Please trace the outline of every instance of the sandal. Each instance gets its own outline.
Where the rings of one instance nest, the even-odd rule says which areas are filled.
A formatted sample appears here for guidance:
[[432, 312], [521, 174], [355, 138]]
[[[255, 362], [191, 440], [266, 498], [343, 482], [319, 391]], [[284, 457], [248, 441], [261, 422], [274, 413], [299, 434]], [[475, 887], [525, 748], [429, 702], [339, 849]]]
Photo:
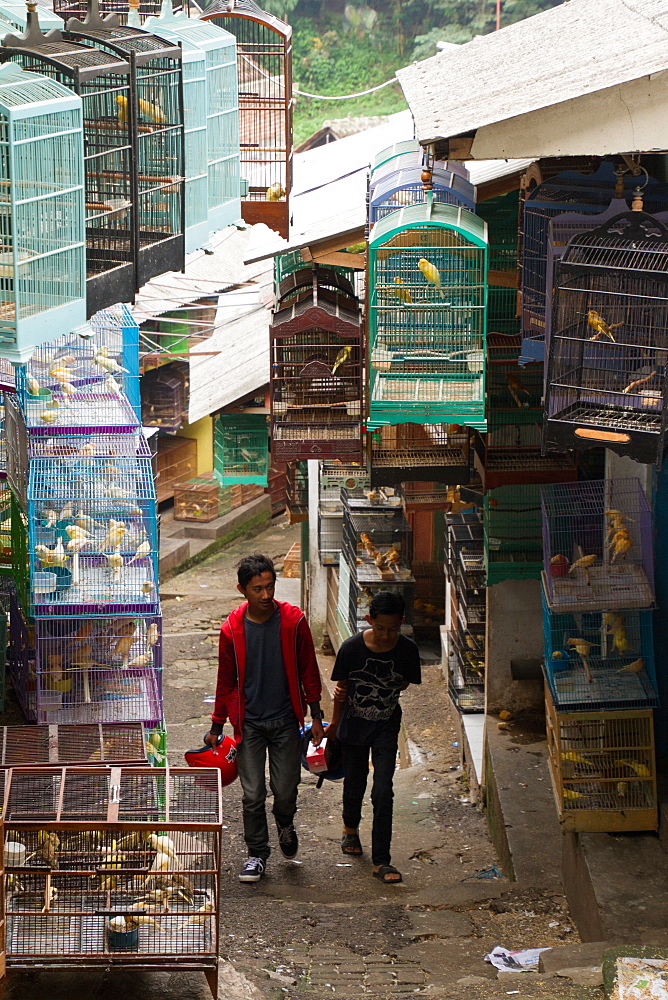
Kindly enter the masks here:
[[[382, 865], [378, 871], [373, 871], [373, 877], [377, 878], [384, 884], [390, 885], [402, 883], [403, 879], [401, 874], [393, 865]], [[398, 878], [388, 878], [389, 875], [398, 875]]]
[[343, 834], [341, 841], [341, 849], [344, 854], [349, 855], [359, 856], [363, 854], [363, 849], [358, 834]]

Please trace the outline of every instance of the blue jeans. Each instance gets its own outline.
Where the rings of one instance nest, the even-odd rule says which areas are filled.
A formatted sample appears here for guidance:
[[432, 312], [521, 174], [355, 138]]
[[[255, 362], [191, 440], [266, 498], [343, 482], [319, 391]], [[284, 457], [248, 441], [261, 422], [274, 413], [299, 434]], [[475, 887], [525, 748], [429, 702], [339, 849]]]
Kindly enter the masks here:
[[265, 804], [267, 792], [265, 774], [267, 751], [269, 759], [269, 785], [274, 798], [273, 814], [279, 827], [285, 827], [291, 824], [295, 815], [301, 767], [301, 738], [298, 724], [295, 717], [291, 716], [269, 721], [244, 721], [243, 738], [238, 748], [237, 761], [242, 791], [244, 837], [249, 856], [258, 857], [266, 861], [271, 852]]

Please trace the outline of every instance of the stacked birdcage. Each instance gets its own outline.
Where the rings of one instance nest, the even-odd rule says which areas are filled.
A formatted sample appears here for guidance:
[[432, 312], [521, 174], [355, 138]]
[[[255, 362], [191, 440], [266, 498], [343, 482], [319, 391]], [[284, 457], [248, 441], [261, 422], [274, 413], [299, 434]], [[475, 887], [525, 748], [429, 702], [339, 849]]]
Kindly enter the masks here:
[[[413, 165], [401, 166], [382, 174], [373, 185], [369, 200], [369, 222], [370, 226], [397, 209], [427, 201], [427, 192], [423, 178], [423, 167], [417, 163]], [[475, 190], [469, 180], [454, 170], [437, 167], [430, 172], [429, 188], [433, 193], [433, 200], [438, 203], [456, 205], [475, 211]]]
[[481, 515], [477, 510], [446, 514], [445, 560], [446, 600], [449, 604], [448, 613], [449, 628], [443, 654], [447, 659], [447, 671], [450, 697], [457, 708], [464, 713], [484, 711], [484, 700], [486, 608], [486, 581], [483, 554], [483, 527]]
[[540, 579], [543, 563], [541, 528], [541, 504], [540, 485], [515, 485], [502, 487], [488, 492], [484, 499], [484, 562], [488, 587], [506, 580], [529, 579]]
[[485, 489], [516, 485], [531, 485], [553, 482], [565, 482], [577, 477], [577, 467], [571, 455], [560, 453], [542, 454], [543, 404], [543, 364], [536, 363], [520, 368], [516, 360], [489, 360], [487, 369], [487, 434], [476, 438], [474, 448], [474, 465], [480, 476]]
[[189, 400], [189, 365], [185, 362], [173, 361], [158, 368], [145, 372], [141, 381], [142, 409], [142, 425], [147, 426], [154, 426], [171, 433], [178, 431], [187, 419]]
[[248, 224], [264, 223], [284, 237], [288, 238], [289, 222], [289, 199], [292, 186], [292, 129], [293, 107], [292, 80], [292, 30], [290, 26], [262, 9], [252, 0], [215, 0], [206, 7], [201, 16], [204, 21], [214, 21], [233, 34], [237, 41], [240, 146], [241, 150], [242, 216]]
[[20, 365], [29, 357], [34, 347], [86, 320], [83, 127], [82, 100], [59, 81], [24, 71], [20, 66], [0, 66], [0, 177], [2, 210], [0, 228], [0, 356]]
[[0, 728], [0, 769], [27, 766], [34, 768], [42, 766], [50, 767], [76, 764], [77, 767], [111, 765], [149, 766], [148, 756], [157, 752], [151, 741], [153, 735], [140, 723], [119, 723], [117, 724], [8, 726]]
[[666, 419], [666, 360], [668, 356], [668, 319], [667, 294], [668, 228], [643, 210], [621, 213], [594, 229], [572, 237], [556, 269], [556, 285], [547, 374], [545, 444], [562, 449], [604, 446], [642, 462], [660, 464], [663, 456]]
[[303, 522], [308, 520], [308, 496], [309, 492], [308, 479], [308, 468], [306, 460], [288, 464], [286, 474], [286, 508], [290, 524]]
[[378, 491], [348, 490], [344, 488], [342, 494], [344, 505], [342, 531], [342, 544], [339, 568], [340, 578], [346, 572], [349, 580], [346, 594], [339, 589], [339, 608], [348, 621], [352, 634], [364, 627], [371, 600], [378, 592], [387, 591], [401, 594], [405, 602], [405, 619], [408, 626], [412, 624], [415, 579], [412, 574], [412, 531], [405, 516], [398, 496]]
[[224, 413], [217, 417], [214, 429], [214, 473], [219, 483], [224, 486], [236, 484], [254, 484], [266, 486], [268, 481], [268, 472], [269, 444], [266, 418], [262, 414]]
[[362, 461], [363, 373], [363, 343], [361, 317], [357, 298], [349, 293], [347, 280], [333, 271], [305, 269], [288, 276], [280, 285], [281, 296], [274, 311], [270, 331], [271, 361], [271, 455], [278, 460], [293, 461], [326, 456], [349, 462]]
[[4, 773], [5, 899], [7, 966], [21, 968], [75, 964], [79, 967], [131, 966], [136, 969], [157, 969], [205, 972], [213, 993], [217, 997], [217, 955], [221, 868], [221, 787], [219, 770], [160, 770], [143, 767], [69, 767], [11, 768]]
[[342, 488], [370, 490], [370, 478], [365, 466], [347, 465], [336, 462], [322, 461], [320, 466], [318, 516], [318, 543], [321, 565], [339, 565], [342, 537], [344, 503], [341, 494]]
[[469, 431], [457, 425], [408, 423], [378, 428], [371, 436], [371, 482], [375, 485], [391, 485], [408, 480], [412, 482], [435, 482], [454, 485], [466, 485], [469, 480]]
[[520, 324], [518, 312], [518, 192], [512, 192], [480, 202], [474, 210], [488, 225], [489, 242], [488, 297], [488, 338], [492, 335], [511, 337], [519, 332]]
[[[614, 479], [542, 487], [544, 558], [543, 588], [544, 662], [552, 776], [562, 821], [567, 829], [606, 831], [656, 828], [653, 747], [652, 708], [658, 704], [655, 669], [653, 630], [654, 584], [651, 511], [640, 481], [633, 479]], [[578, 726], [583, 734], [598, 734], [598, 743], [562, 744], [565, 734], [572, 738]], [[629, 751], [639, 732], [649, 727], [649, 736], [641, 741], [644, 755], [641, 759]]]
[[225, 488], [220, 487], [214, 475], [211, 473], [206, 476], [194, 477], [174, 489], [174, 519], [178, 520], [205, 523], [209, 522], [228, 512], [231, 508], [230, 498], [225, 495]]
[[487, 225], [467, 210], [436, 203], [430, 198], [427, 202], [394, 212], [376, 224], [369, 245], [369, 421], [372, 428], [386, 424], [453, 422], [485, 430], [485, 394], [487, 279]]

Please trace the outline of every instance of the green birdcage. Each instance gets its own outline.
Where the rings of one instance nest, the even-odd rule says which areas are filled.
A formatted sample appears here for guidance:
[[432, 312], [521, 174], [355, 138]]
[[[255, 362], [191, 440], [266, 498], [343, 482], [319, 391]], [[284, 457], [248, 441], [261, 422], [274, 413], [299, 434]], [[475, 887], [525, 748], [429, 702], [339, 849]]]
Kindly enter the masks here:
[[542, 548], [540, 487], [536, 485], [520, 486], [512, 485], [489, 491], [484, 499], [484, 564], [487, 576], [487, 587], [505, 580], [539, 579], [543, 566], [543, 552]]
[[0, 357], [22, 364], [31, 356], [34, 347], [85, 322], [86, 317], [83, 125], [81, 98], [56, 81], [24, 71], [17, 65], [0, 66], [0, 295]]
[[349, 283], [351, 294], [355, 288], [355, 270], [337, 265], [321, 264], [314, 265], [310, 262], [304, 261], [300, 249], [276, 255], [274, 259], [274, 272], [275, 294], [276, 298], [280, 297], [282, 284], [286, 278], [300, 271], [314, 267], [319, 271], [323, 270], [334, 271]]
[[254, 484], [266, 486], [268, 482], [269, 453], [267, 424], [265, 417], [260, 414], [220, 414], [216, 420], [214, 432], [214, 473], [220, 485], [245, 484]]
[[489, 260], [488, 283], [489, 287], [488, 310], [488, 332], [516, 336], [520, 330], [520, 319], [517, 306], [518, 290], [518, 192], [514, 191], [479, 203], [476, 207], [476, 214], [487, 222], [489, 243]]
[[374, 227], [369, 247], [369, 426], [404, 423], [459, 423], [485, 431], [485, 394], [487, 282], [487, 225], [468, 210], [429, 201], [400, 210], [379, 221]]

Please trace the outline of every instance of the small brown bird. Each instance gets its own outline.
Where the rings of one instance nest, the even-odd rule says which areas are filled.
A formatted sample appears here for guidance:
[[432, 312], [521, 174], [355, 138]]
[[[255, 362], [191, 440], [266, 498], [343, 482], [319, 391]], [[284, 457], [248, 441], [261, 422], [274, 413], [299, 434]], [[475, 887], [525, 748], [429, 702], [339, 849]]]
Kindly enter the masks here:
[[597, 554], [591, 554], [582, 557], [570, 565], [568, 572], [570, 576], [576, 569], [582, 569], [584, 573], [586, 585], [590, 587], [590, 578], [589, 569], [596, 561], [598, 557]]
[[627, 553], [633, 548], [634, 544], [630, 534], [626, 528], [621, 528], [615, 532], [611, 539], [610, 546], [612, 553], [611, 563], [613, 563], [618, 556], [625, 558]]
[[523, 384], [520, 378], [516, 375], [509, 373], [506, 376], [507, 383], [509, 391], [518, 408], [528, 407], [529, 405], [528, 401], [520, 399], [520, 393], [522, 393], [529, 397], [530, 394]]
[[617, 673], [628, 672], [633, 674], [637, 674], [643, 671], [645, 665], [643, 658], [639, 658], [616, 671]]

